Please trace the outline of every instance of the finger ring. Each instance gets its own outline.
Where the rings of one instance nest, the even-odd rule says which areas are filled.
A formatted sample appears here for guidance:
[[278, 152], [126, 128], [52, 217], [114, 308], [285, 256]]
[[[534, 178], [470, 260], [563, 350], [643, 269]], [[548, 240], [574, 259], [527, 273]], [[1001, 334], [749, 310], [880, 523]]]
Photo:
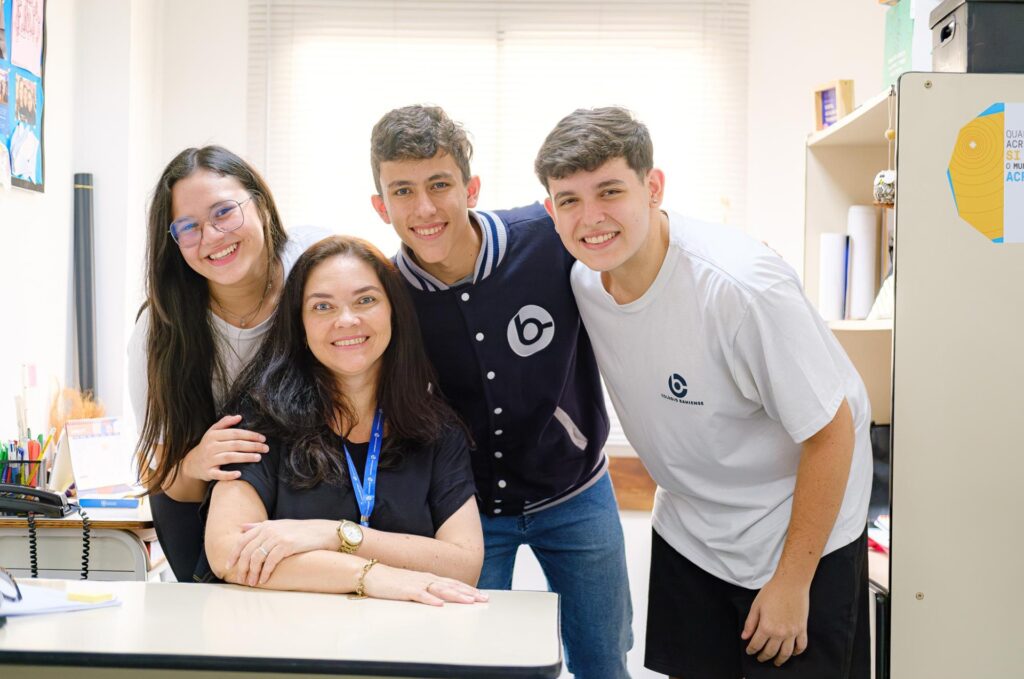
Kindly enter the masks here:
[[262, 546], [258, 547], [258, 551], [262, 552], [265, 557], [269, 556], [269, 552], [261, 545]]
[[431, 586], [437, 582], [435, 581], [431, 581], [424, 588], [426, 592], [429, 592]]

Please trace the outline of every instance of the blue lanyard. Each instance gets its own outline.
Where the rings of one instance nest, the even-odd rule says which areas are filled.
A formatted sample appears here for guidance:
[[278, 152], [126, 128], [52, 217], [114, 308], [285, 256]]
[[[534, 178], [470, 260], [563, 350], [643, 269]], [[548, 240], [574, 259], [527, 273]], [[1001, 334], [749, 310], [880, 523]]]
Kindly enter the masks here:
[[373, 421], [363, 481], [361, 482], [347, 447], [343, 441], [343, 445], [358, 506], [360, 510], [360, 524], [365, 527], [369, 527], [369, 518], [374, 510], [376, 477], [382, 436], [383, 416], [382, 410], [378, 408]]

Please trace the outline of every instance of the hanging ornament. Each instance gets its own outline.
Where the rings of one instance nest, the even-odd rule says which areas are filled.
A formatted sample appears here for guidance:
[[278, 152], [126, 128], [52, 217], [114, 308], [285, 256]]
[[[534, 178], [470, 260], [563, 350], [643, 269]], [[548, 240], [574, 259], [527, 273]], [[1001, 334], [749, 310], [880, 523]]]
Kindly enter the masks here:
[[884, 205], [893, 205], [895, 201], [896, 181], [896, 173], [893, 167], [893, 152], [895, 136], [894, 106], [895, 88], [891, 87], [887, 102], [888, 110], [888, 126], [884, 134], [888, 147], [887, 169], [880, 172], [876, 175], [873, 184], [873, 198], [876, 203]]

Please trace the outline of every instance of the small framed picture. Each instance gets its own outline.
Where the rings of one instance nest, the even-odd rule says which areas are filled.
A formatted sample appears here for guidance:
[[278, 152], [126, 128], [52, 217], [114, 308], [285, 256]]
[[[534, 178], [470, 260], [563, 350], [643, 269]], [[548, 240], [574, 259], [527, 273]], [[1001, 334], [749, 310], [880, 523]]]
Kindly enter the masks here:
[[815, 89], [815, 129], [820, 131], [830, 126], [853, 110], [854, 92], [854, 84], [852, 80], [834, 80]]

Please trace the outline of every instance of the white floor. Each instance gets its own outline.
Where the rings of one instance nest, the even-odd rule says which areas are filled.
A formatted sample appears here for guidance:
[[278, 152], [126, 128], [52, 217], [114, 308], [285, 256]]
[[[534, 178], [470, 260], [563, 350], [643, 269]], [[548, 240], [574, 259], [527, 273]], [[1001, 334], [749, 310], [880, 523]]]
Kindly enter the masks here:
[[[634, 645], [626, 660], [632, 679], [652, 679], [665, 677], [643, 667], [647, 605], [647, 590], [651, 540], [650, 513], [624, 510], [621, 514], [624, 533], [633, 610]], [[513, 589], [546, 590], [547, 584], [540, 567], [529, 548], [524, 547], [519, 550], [513, 578]], [[562, 677], [573, 676], [563, 667]]]

